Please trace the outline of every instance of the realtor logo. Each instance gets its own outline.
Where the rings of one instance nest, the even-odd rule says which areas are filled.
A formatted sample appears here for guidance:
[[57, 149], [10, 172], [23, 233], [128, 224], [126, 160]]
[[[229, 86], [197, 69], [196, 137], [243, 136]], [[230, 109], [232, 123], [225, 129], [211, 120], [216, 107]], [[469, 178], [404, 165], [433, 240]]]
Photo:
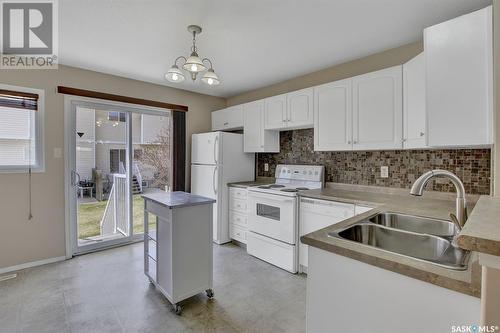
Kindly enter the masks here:
[[56, 0], [45, 0], [41, 1], [33, 0], [29, 1], [7, 0], [0, 0], [1, 8], [1, 47], [2, 53], [1, 57], [0, 68], [18, 69], [37, 68], [35, 69], [48, 68], [57, 68], [57, 5]]

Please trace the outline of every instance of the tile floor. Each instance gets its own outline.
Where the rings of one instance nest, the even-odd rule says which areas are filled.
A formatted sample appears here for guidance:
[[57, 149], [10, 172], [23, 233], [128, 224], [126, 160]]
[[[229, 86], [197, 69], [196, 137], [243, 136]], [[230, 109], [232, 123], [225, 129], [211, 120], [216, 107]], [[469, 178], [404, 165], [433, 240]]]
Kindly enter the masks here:
[[175, 315], [166, 299], [150, 285], [143, 273], [143, 244], [131, 245], [82, 256], [63, 262], [30, 269], [21, 272], [16, 279], [0, 282], [0, 332], [87, 332], [292, 332], [305, 332], [305, 276], [293, 275], [250, 256], [241, 248], [232, 244], [214, 247], [214, 282], [215, 300], [208, 300], [203, 293], [182, 303], [184, 310], [182, 316]]

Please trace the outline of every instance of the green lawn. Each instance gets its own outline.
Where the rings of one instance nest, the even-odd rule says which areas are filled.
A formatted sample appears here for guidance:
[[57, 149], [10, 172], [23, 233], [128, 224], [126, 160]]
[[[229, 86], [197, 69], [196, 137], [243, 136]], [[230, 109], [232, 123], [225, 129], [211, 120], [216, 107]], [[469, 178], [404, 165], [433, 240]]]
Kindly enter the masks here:
[[[78, 208], [78, 238], [83, 239], [89, 237], [98, 236], [100, 233], [100, 224], [107, 202], [108, 201], [99, 202], [88, 204], [80, 204]], [[133, 227], [134, 233], [140, 233], [144, 232], [143, 218], [144, 206], [143, 200], [139, 194], [133, 196]], [[150, 228], [154, 228], [154, 220], [150, 215]]]

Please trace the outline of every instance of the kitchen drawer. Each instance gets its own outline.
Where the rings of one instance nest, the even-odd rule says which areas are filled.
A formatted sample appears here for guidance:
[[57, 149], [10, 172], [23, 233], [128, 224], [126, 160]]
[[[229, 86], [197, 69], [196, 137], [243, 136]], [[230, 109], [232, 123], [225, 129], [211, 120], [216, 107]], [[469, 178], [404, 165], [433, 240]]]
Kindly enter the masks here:
[[245, 214], [239, 213], [235, 211], [230, 211], [229, 214], [229, 222], [232, 224], [239, 225], [239, 226], [247, 228], [247, 223], [248, 225], [247, 219], [247, 215]]
[[246, 244], [247, 240], [246, 239], [247, 231], [246, 229], [234, 224], [230, 224], [230, 236], [231, 238], [240, 242]]
[[247, 209], [247, 201], [245, 200], [237, 199], [234, 199], [230, 200], [230, 209], [238, 212], [245, 213], [246, 215]]
[[230, 188], [230, 200], [235, 199], [241, 199], [246, 200], [247, 196], [247, 191], [246, 189], [238, 188]]
[[157, 216], [161, 216], [162, 218], [167, 220], [170, 221], [171, 219], [171, 210], [168, 208], [151, 200], [146, 199], [145, 208], [147, 211]]

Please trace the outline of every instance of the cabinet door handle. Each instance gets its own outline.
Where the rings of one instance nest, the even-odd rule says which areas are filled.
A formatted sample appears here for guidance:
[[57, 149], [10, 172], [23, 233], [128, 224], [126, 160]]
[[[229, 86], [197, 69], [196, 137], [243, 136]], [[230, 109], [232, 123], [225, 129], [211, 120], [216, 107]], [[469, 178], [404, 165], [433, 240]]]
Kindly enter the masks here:
[[422, 137], [426, 134], [424, 132], [420, 132], [420, 136]]
[[353, 144], [357, 144], [359, 142], [357, 141], [353, 141]]
[[404, 137], [402, 140], [403, 143], [407, 141], [406, 137], [405, 139]]
[[350, 144], [351, 144], [351, 143], [350, 139], [347, 143]]
[[228, 124], [228, 122], [226, 122], [225, 121], [224, 126], [227, 126]]

